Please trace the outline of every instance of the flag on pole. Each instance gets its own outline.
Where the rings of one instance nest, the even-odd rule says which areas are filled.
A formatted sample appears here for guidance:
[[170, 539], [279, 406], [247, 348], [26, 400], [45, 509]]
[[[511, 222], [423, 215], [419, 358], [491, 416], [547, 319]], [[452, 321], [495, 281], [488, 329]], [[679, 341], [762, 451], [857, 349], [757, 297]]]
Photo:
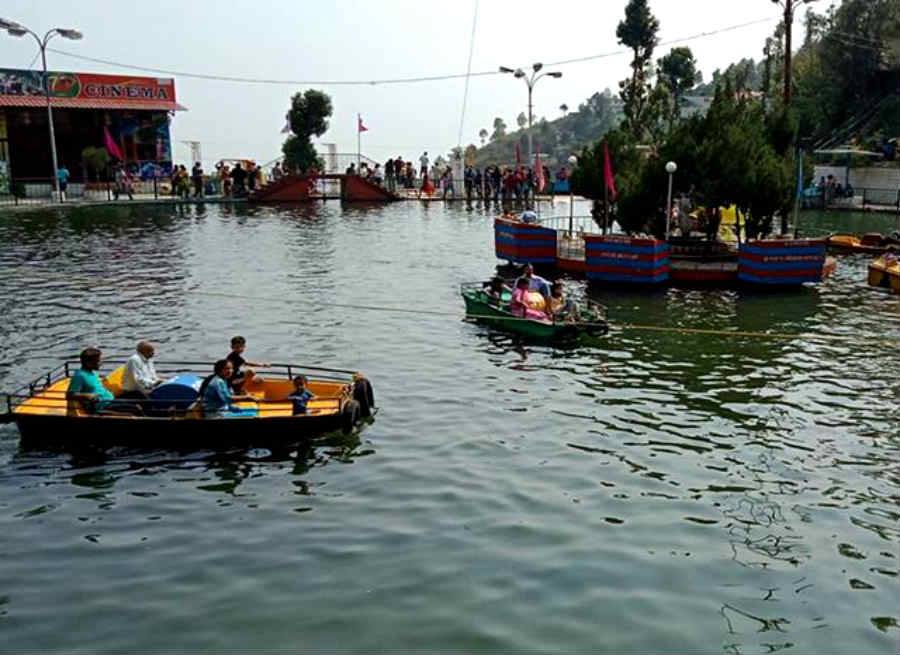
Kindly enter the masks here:
[[541, 161], [539, 146], [535, 156], [535, 177], [537, 192], [539, 193], [544, 190], [546, 182], [544, 174], [544, 170]]
[[515, 148], [516, 158], [516, 163], [517, 167], [521, 165], [521, 152], [520, 145], [517, 141]]
[[363, 123], [363, 119], [362, 121], [361, 115], [358, 114], [358, 133], [361, 133], [369, 130], [368, 129]]
[[606, 188], [609, 192], [611, 198], [614, 202], [617, 196], [617, 191], [610, 157], [607, 143], [604, 141], [604, 181]]
[[114, 139], [106, 126], [104, 126], [104, 145], [109, 155], [121, 161], [125, 159], [121, 149]]
[[290, 112], [288, 112], [285, 116], [285, 124], [281, 131], [281, 133], [285, 134], [291, 132], [290, 117]]

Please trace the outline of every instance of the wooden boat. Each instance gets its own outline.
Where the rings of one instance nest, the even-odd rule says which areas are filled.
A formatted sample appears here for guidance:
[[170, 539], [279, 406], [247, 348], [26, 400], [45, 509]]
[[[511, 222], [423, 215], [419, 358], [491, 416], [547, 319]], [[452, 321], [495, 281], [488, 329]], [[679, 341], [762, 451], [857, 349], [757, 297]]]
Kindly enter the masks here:
[[[0, 419], [15, 422], [20, 432], [23, 447], [48, 446], [55, 447], [82, 446], [218, 447], [235, 445], [296, 443], [320, 434], [341, 430], [348, 434], [374, 413], [374, 397], [370, 383], [360, 374], [349, 371], [283, 364], [277, 364], [257, 371], [257, 376], [248, 382], [245, 390], [254, 400], [235, 403], [247, 416], [206, 417], [197, 401], [200, 384], [211, 368], [209, 363], [186, 362], [156, 363], [158, 374], [166, 379], [138, 409], [133, 402], [114, 400], [100, 413], [91, 413], [79, 402], [66, 399], [71, 374], [80, 365], [76, 362], [64, 362], [40, 378], [5, 396], [7, 411]], [[292, 378], [300, 373], [308, 377], [308, 389], [316, 396], [309, 401], [306, 414], [294, 415], [292, 403], [287, 397], [293, 390]], [[118, 398], [125, 366], [119, 366], [103, 379], [104, 385]]]
[[869, 265], [868, 278], [868, 285], [875, 287], [881, 287], [890, 289], [892, 293], [900, 294], [900, 260], [894, 254], [887, 254], [878, 258]]
[[599, 336], [604, 334], [609, 330], [605, 315], [605, 309], [600, 305], [587, 300], [575, 320], [557, 321], [541, 321], [516, 317], [508, 310], [511, 294], [505, 292], [499, 303], [487, 294], [482, 283], [469, 283], [461, 285], [461, 294], [465, 302], [467, 318], [472, 320], [527, 337], [540, 340], [570, 339], [585, 335]]
[[890, 236], [885, 236], [879, 233], [868, 233], [861, 236], [853, 234], [835, 234], [828, 237], [827, 244], [829, 251], [838, 254], [880, 254], [885, 252], [892, 246], [900, 248], [900, 239]]

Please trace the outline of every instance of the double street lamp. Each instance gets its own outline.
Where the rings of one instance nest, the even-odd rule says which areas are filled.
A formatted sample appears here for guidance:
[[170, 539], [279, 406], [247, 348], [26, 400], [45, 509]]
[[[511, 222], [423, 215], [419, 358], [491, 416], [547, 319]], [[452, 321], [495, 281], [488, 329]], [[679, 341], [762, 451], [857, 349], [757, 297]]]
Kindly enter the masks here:
[[43, 76], [43, 88], [46, 99], [53, 172], [52, 176], [56, 197], [62, 201], [58, 175], [58, 164], [52, 108], [50, 82], [47, 69], [46, 51], [49, 41], [57, 35], [70, 40], [79, 40], [84, 37], [79, 30], [64, 28], [54, 28], [48, 31], [42, 38], [38, 34], [16, 22], [0, 18], [0, 30], [6, 30], [9, 35], [16, 37], [31, 35], [37, 43], [41, 53]]
[[531, 130], [533, 119], [533, 110], [532, 97], [533, 89], [538, 80], [544, 77], [561, 78], [562, 72], [555, 71], [545, 72], [541, 72], [543, 68], [543, 63], [535, 63], [532, 67], [532, 72], [530, 76], [520, 68], [514, 69], [503, 66], [499, 67], [499, 72], [506, 74], [511, 74], [516, 78], [523, 79], [527, 85], [528, 91], [528, 161], [531, 162], [533, 155], [533, 143]]

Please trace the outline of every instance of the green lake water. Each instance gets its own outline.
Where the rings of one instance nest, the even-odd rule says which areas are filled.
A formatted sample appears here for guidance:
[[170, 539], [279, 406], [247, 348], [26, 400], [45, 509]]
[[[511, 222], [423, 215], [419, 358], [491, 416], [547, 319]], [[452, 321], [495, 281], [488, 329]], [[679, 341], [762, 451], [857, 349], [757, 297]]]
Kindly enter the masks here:
[[[139, 338], [154, 339], [160, 359], [219, 359], [233, 333], [247, 336], [249, 359], [329, 365], [368, 373], [381, 409], [363, 433], [282, 454], [261, 448], [223, 452], [116, 450], [92, 455], [21, 451], [15, 426], [0, 426], [0, 649], [9, 651], [382, 650], [800, 653], [894, 653], [900, 637], [900, 384], [900, 299], [866, 286], [867, 257], [842, 258], [834, 277], [821, 286], [770, 295], [735, 291], [590, 292], [609, 307], [611, 322], [797, 334], [784, 340], [618, 330], [567, 349], [525, 343], [465, 321], [457, 284], [486, 278], [495, 271], [491, 214], [413, 202], [363, 209], [328, 203], [295, 208], [192, 206], [88, 208], [0, 214], [0, 389], [8, 390], [95, 342], [109, 353], [128, 353]], [[892, 231], [895, 216], [805, 213], [801, 230]], [[451, 313], [447, 317], [348, 310], [320, 303], [399, 306]]]

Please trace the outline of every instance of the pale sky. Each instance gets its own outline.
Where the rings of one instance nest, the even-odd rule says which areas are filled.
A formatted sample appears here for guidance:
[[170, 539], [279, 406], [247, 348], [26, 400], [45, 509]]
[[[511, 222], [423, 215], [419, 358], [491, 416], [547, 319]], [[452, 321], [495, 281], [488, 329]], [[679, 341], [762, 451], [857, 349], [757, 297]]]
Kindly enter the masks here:
[[[466, 73], [476, 0], [430, 2], [407, 0], [193, 0], [154, 0], [150, 2], [114, 2], [110, 0], [2, 0], [0, 15], [42, 33], [54, 26], [77, 28], [84, 33], [83, 41], [54, 40], [51, 47], [86, 56], [141, 66], [205, 74], [292, 80], [366, 80]], [[339, 152], [356, 152], [356, 113], [361, 113], [368, 130], [362, 137], [362, 152], [381, 161], [398, 153], [411, 160], [427, 149], [433, 157], [457, 145], [465, 81], [460, 79], [412, 84], [346, 86], [310, 85], [328, 92], [335, 107], [329, 130], [319, 141], [337, 144]], [[614, 34], [627, 0], [569, 0], [557, 3], [531, 0], [479, 0], [472, 72], [493, 71], [500, 65], [529, 67], [534, 61], [555, 62], [622, 50]], [[178, 100], [190, 110], [176, 114], [172, 134], [175, 159], [186, 162], [190, 152], [179, 140], [200, 140], [206, 164], [224, 157], [247, 157], [265, 162], [279, 155], [285, 114], [292, 93], [311, 86], [236, 83], [200, 80], [175, 75]], [[776, 26], [781, 9], [769, 0], [651, 0], [651, 8], [661, 23], [660, 40], [666, 42], [758, 20], [766, 22], [686, 42], [692, 49], [707, 80], [711, 72], [743, 57], [760, 58], [765, 38]], [[562, 79], [543, 78], [534, 89], [535, 117], [557, 118], [562, 103], [573, 109], [588, 96], [607, 87], [617, 92], [617, 82], [627, 76], [629, 57], [622, 55], [546, 68], [563, 72]], [[463, 130], [463, 144], [478, 143], [478, 131], [500, 116], [514, 128], [516, 115], [527, 108], [526, 84], [509, 76], [471, 77]], [[27, 68], [38, 50], [33, 40], [12, 38], [0, 31], [0, 67]], [[52, 70], [153, 75], [86, 61], [50, 52], [48, 64]], [[795, 43], [802, 38], [802, 10], [798, 11]], [[673, 46], [665, 45], [653, 55], [656, 60]]]

